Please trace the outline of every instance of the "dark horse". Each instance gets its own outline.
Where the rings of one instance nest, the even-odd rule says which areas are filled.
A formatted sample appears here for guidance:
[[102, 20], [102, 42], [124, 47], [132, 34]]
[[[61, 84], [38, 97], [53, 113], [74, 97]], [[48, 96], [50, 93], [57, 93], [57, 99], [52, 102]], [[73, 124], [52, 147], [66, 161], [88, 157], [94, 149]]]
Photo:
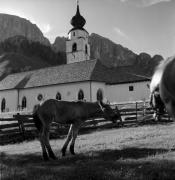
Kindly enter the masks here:
[[175, 57], [172, 57], [162, 61], [158, 66], [152, 78], [151, 84], [150, 85], [150, 89], [153, 93], [157, 86], [159, 86], [160, 97], [164, 104], [166, 109], [170, 116], [175, 117]]
[[71, 124], [67, 137], [67, 138], [62, 148], [61, 153], [62, 151], [62, 156], [65, 156], [66, 150], [69, 143], [71, 140], [70, 146], [70, 150], [71, 154], [75, 154], [74, 150], [74, 146], [77, 135], [80, 128], [83, 123], [87, 120], [91, 118], [101, 117], [103, 115], [104, 118], [113, 122], [114, 122], [118, 119], [122, 122], [121, 117], [119, 111], [113, 110], [110, 106], [110, 105], [99, 102], [91, 103], [93, 102], [84, 102], [78, 101], [76, 102], [60, 101], [53, 99], [48, 99], [50, 100], [46, 100], [43, 104], [37, 106], [34, 111], [33, 116], [34, 121], [36, 126], [39, 131], [39, 137], [42, 149], [43, 154], [43, 158], [48, 161], [49, 157], [56, 160], [56, 157], [50, 145], [49, 140], [49, 132], [50, 126], [53, 121], [62, 124]]

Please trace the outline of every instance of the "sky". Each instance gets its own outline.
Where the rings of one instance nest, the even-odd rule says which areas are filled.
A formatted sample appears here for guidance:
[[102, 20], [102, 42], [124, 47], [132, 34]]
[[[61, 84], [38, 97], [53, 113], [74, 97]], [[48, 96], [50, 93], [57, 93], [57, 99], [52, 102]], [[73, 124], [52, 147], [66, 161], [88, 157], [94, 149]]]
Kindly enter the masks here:
[[[80, 12], [82, 16], [86, 19], [86, 24], [84, 27], [90, 34], [95, 33], [105, 37], [111, 40], [117, 44], [120, 44], [138, 54], [142, 52], [145, 52], [151, 55], [159, 54], [166, 58], [175, 54], [175, 0], [79, 0]], [[15, 15], [25, 18], [38, 26], [46, 37], [47, 37], [52, 44], [57, 36], [63, 36], [67, 37], [69, 31], [72, 27], [70, 23], [71, 18], [76, 14], [76, 0], [0, 0], [0, 13], [3, 13]]]

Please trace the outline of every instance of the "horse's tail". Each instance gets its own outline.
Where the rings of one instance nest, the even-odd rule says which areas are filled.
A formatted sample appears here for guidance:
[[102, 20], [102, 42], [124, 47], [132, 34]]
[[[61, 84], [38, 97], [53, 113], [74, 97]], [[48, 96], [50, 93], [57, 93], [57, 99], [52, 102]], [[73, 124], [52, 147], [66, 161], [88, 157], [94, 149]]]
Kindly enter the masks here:
[[37, 112], [40, 106], [41, 105], [36, 105], [34, 108], [33, 113], [32, 117], [33, 115], [33, 120], [36, 127], [39, 132], [41, 131], [42, 127], [42, 123], [39, 117]]

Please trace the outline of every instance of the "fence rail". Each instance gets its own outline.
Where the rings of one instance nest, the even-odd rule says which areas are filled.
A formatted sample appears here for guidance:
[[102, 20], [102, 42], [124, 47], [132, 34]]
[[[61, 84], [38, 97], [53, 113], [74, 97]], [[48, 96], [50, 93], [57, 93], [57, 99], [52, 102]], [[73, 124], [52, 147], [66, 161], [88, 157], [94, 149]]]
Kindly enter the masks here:
[[[38, 134], [32, 118], [32, 115], [28, 114], [21, 114], [18, 112], [17, 114], [13, 114], [13, 117], [5, 118], [0, 118], [0, 145], [17, 142], [37, 137]], [[122, 118], [122, 125], [127, 126], [142, 124], [149, 122], [154, 122], [153, 116], [153, 111], [149, 106], [147, 102], [134, 102], [136, 103], [118, 104], [112, 105], [112, 108], [118, 107], [120, 111]], [[118, 124], [114, 124], [102, 118], [97, 118], [99, 119], [91, 119], [85, 122], [84, 126], [82, 127], [80, 131], [85, 131], [90, 129], [105, 128], [117, 127], [121, 126], [120, 121]], [[61, 125], [54, 122], [53, 122], [51, 126], [51, 135], [50, 133], [51, 138], [57, 138], [63, 135], [66, 135], [68, 131], [69, 126], [67, 125]], [[170, 117], [166, 114], [162, 117], [162, 121], [168, 122], [171, 121]]]

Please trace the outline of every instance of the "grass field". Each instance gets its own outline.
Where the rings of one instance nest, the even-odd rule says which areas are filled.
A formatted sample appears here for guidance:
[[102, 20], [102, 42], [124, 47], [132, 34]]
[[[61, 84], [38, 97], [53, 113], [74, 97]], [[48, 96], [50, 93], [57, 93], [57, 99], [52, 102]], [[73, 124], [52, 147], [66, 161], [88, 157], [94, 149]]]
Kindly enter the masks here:
[[0, 147], [1, 155], [0, 159], [1, 163], [0, 170], [0, 179], [3, 180], [21, 179], [30, 180], [64, 180], [128, 180], [133, 179], [142, 180], [175, 179], [175, 150], [173, 150], [173, 145], [175, 145], [175, 123], [171, 123], [167, 124], [160, 124], [126, 128], [118, 128], [91, 132], [78, 136], [75, 147], [76, 154], [78, 155], [72, 156], [67, 151], [67, 156], [63, 158], [61, 156], [60, 151], [65, 139], [51, 140], [51, 144], [59, 160], [44, 162], [41, 157], [41, 150], [39, 142], [36, 140], [29, 142], [25, 142], [18, 144], [2, 146]]

